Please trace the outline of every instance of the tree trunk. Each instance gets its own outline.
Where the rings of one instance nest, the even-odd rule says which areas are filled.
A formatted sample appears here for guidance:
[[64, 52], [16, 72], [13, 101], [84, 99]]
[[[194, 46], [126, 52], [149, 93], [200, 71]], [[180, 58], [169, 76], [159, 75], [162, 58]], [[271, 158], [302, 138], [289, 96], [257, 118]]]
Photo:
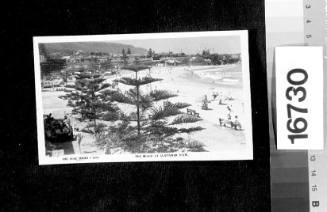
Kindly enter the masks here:
[[[137, 108], [137, 125], [138, 135], [140, 135], [140, 118], [139, 103], [139, 85], [136, 86], [137, 102], [136, 104]], [[137, 75], [137, 71], [136, 74], [136, 79], [138, 79]]]
[[139, 86], [137, 86], [137, 123], [138, 135], [140, 135], [140, 118], [139, 103]]
[[96, 121], [96, 108], [94, 106], [94, 102], [96, 101], [95, 94], [95, 90], [92, 90], [92, 95], [91, 99], [92, 97], [92, 103], [91, 101], [92, 106], [91, 111], [92, 109], [92, 115], [94, 126], [94, 133], [95, 131], [97, 122]]

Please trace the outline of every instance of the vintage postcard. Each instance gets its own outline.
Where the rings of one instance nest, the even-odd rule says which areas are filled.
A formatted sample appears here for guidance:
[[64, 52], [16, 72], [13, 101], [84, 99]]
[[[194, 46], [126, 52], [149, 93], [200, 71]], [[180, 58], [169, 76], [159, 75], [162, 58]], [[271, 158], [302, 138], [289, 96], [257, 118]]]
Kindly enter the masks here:
[[52, 164], [110, 162], [167, 161], [249, 160], [253, 159], [251, 107], [248, 44], [248, 31], [234, 31], [167, 33], [45, 37], [34, 37], [34, 51], [38, 137], [39, 165]]

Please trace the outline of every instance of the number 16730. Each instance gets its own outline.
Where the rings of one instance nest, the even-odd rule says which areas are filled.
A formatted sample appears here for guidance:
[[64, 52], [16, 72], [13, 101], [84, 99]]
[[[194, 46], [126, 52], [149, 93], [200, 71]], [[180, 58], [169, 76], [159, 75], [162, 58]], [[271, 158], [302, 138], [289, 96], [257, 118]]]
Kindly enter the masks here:
[[307, 108], [299, 107], [298, 104], [306, 100], [307, 93], [305, 88], [305, 84], [308, 79], [308, 73], [303, 69], [291, 69], [287, 74], [287, 80], [290, 85], [286, 90], [285, 96], [290, 102], [286, 105], [287, 109], [287, 113], [288, 119], [286, 125], [289, 132], [288, 138], [289, 138], [292, 144], [294, 144], [295, 140], [300, 139], [307, 139], [309, 134], [305, 133], [308, 126], [307, 120], [301, 116], [309, 112]]

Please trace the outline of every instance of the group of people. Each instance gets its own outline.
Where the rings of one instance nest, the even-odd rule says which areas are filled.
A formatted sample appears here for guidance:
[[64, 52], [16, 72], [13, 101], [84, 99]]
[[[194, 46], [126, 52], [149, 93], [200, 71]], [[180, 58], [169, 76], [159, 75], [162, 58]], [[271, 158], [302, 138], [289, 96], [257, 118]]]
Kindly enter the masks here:
[[221, 118], [219, 118], [220, 127], [221, 126], [226, 126], [226, 124], [229, 124], [231, 128], [235, 128], [233, 129], [238, 130], [242, 129], [241, 123], [240, 123], [238, 119], [238, 115], [234, 113], [233, 108], [233, 106], [234, 105], [230, 104], [226, 106], [227, 112], [227, 116], [225, 120]]
[[222, 92], [213, 92], [212, 96], [213, 100], [215, 100], [219, 99], [218, 102], [219, 105], [226, 105], [226, 118], [219, 118], [219, 122], [220, 126], [227, 126], [227, 124], [232, 128], [237, 129], [241, 129], [241, 124], [239, 120], [239, 116], [236, 114], [235, 113], [233, 108], [233, 104], [229, 103], [229, 104], [224, 101], [229, 100], [233, 100], [233, 97], [223, 95]]
[[236, 112], [233, 111], [233, 106], [234, 105], [230, 104], [226, 106], [228, 112], [227, 113], [227, 120], [233, 121], [234, 122], [238, 122], [238, 115], [234, 113]]

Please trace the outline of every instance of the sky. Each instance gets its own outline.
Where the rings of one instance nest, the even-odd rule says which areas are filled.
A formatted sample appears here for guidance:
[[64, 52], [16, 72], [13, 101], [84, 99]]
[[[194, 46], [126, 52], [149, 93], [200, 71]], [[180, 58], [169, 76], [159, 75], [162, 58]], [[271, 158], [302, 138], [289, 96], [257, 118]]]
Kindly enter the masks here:
[[219, 36], [215, 37], [204, 37], [182, 38], [169, 38], [138, 40], [129, 40], [115, 41], [113, 42], [132, 45], [136, 47], [141, 47], [147, 49], [151, 48], [153, 50], [157, 53], [173, 51], [175, 53], [183, 52], [187, 54], [191, 54], [202, 53], [202, 50], [207, 49], [212, 53], [218, 53], [222, 54], [227, 53], [227, 54], [234, 53], [241, 53], [240, 38], [239, 36]]

